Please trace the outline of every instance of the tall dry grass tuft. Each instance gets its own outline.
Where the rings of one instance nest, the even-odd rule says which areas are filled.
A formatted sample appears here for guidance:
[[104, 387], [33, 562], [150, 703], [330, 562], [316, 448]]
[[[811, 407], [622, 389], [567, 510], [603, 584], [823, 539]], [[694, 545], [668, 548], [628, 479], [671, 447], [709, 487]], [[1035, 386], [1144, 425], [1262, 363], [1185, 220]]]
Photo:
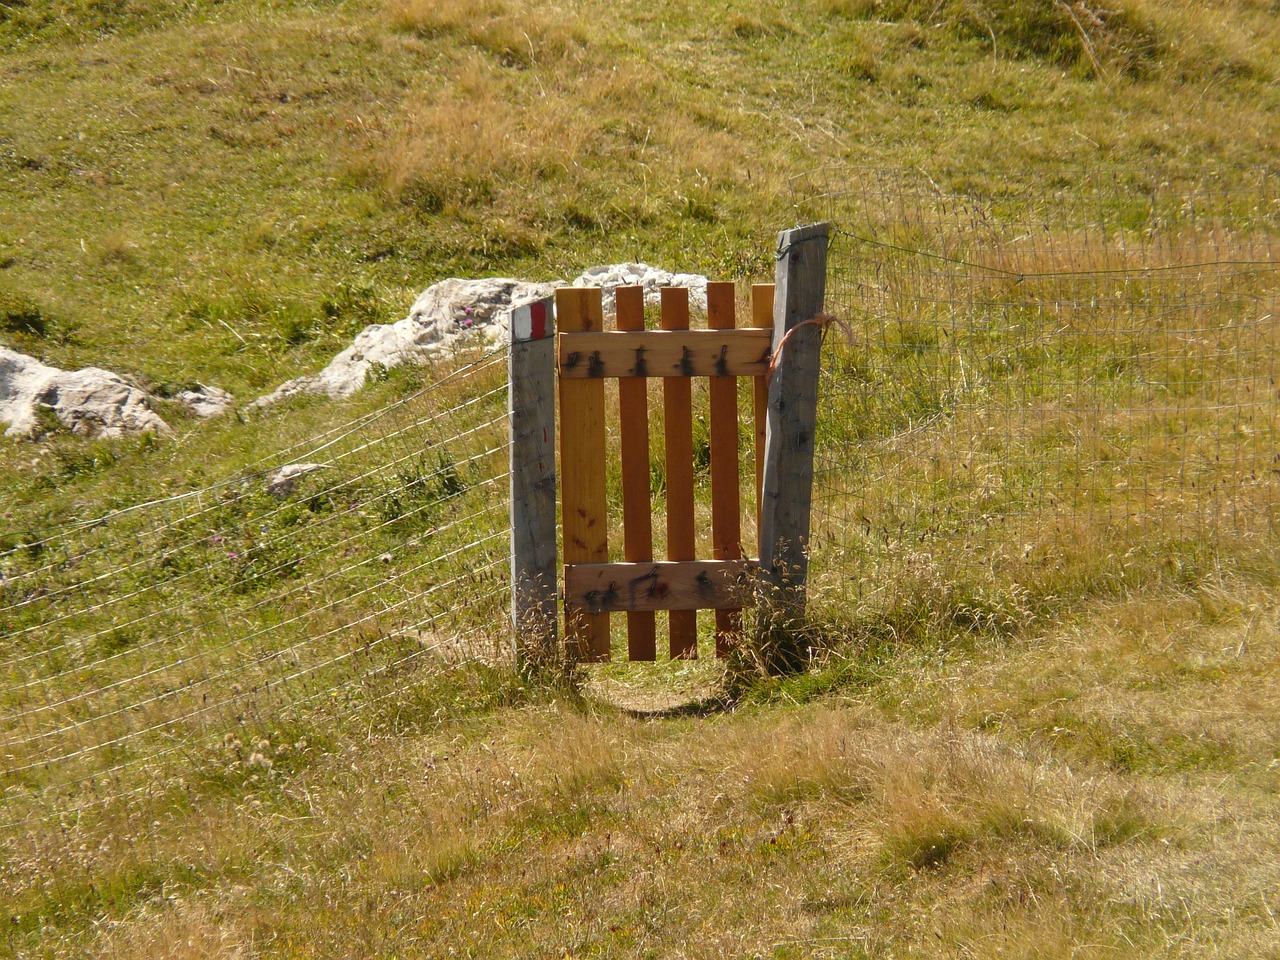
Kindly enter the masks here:
[[523, 2], [513, 4], [504, 0], [394, 0], [389, 5], [388, 15], [394, 28], [424, 37], [450, 37], [474, 47], [505, 65], [523, 69], [560, 60], [570, 55], [587, 43], [588, 33], [579, 19], [557, 11], [549, 12], [541, 5]]
[[436, 34], [462, 30], [473, 24], [482, 23], [507, 13], [507, 4], [502, 0], [393, 0], [388, 5], [388, 14], [392, 25], [399, 30], [410, 31], [428, 36]]
[[1161, 820], [1153, 804], [1116, 778], [1081, 775], [1043, 755], [1016, 750], [996, 737], [946, 724], [922, 732], [888, 724], [875, 712], [856, 708], [821, 708], [756, 729], [748, 725], [728, 735], [713, 736], [704, 751], [724, 771], [718, 778], [721, 790], [738, 791], [764, 813], [782, 808], [797, 817], [842, 823], [876, 851], [880, 867], [892, 873], [938, 867], [970, 847], [980, 858], [995, 855], [1010, 845], [1054, 852], [1092, 853], [1105, 847], [1162, 835], [1155, 825]]
[[1012, 58], [1040, 58], [1064, 67], [1076, 67], [1104, 79], [1116, 72], [1133, 76], [1145, 76], [1165, 50], [1165, 40], [1159, 24], [1144, 6], [1133, 2], [1104, 4], [1093, 0], [944, 0], [929, 3], [918, 0], [825, 0], [824, 7], [830, 14], [865, 19], [908, 20], [931, 26], [941, 25], [965, 37], [989, 44], [994, 54]]
[[175, 960], [242, 960], [253, 955], [252, 939], [237, 918], [227, 916], [201, 902], [174, 898], [165, 902], [143, 908], [125, 921], [103, 923], [97, 931], [94, 953], [105, 958], [128, 958], [142, 956], [161, 956]]
[[141, 248], [129, 232], [121, 229], [115, 229], [107, 232], [102, 236], [98, 244], [97, 253], [98, 259], [105, 264], [131, 265], [136, 263], [140, 258]]
[[392, 141], [378, 150], [368, 161], [390, 194], [433, 214], [470, 207], [488, 208], [503, 201], [517, 184], [569, 178], [589, 128], [574, 112], [571, 100], [564, 96], [526, 100], [513, 81], [484, 56], [472, 55], [459, 68], [455, 82], [446, 93], [423, 95], [408, 111]]
[[584, 11], [569, 13], [534, 3], [442, 4], [402, 2], [388, 9], [394, 23], [455, 63], [444, 83], [429, 81], [407, 97], [402, 113], [388, 134], [371, 137], [356, 170], [392, 197], [426, 214], [459, 217], [506, 238], [508, 251], [521, 256], [559, 233], [609, 235], [612, 230], [644, 228], [666, 217], [708, 224], [724, 221], [745, 204], [778, 203], [785, 192], [777, 157], [748, 149], [739, 128], [747, 121], [720, 100], [696, 98], [676, 113], [660, 109], [675, 96], [673, 82], [652, 70], [640, 53], [598, 30]]

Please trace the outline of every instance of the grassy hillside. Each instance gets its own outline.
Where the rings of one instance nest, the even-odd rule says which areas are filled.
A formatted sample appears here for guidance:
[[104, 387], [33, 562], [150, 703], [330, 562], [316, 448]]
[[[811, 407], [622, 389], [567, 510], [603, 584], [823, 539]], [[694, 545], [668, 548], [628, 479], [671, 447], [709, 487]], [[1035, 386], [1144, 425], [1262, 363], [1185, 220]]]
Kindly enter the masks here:
[[[205, 423], [160, 400], [175, 435], [91, 442], [52, 429], [35, 441], [0, 442], [1, 573], [39, 573], [16, 607], [0, 609], [0, 694], [1, 822], [18, 824], [0, 849], [0, 956], [1054, 957], [1277, 956], [1280, 853], [1280, 669], [1273, 483], [1275, 338], [1274, 195], [1262, 189], [1280, 149], [1280, 8], [1274, 0], [800, 0], [778, 4], [500, 0], [0, 0], [0, 342], [66, 368], [92, 364], [128, 374], [164, 398], [197, 381], [230, 389], [242, 403], [321, 365], [367, 323], [399, 319], [422, 288], [447, 276], [568, 277], [593, 264], [632, 259], [745, 283], [773, 279], [775, 231], [858, 195], [873, 247], [842, 237], [830, 303], [863, 321], [854, 344], [832, 349], [823, 433], [810, 669], [789, 679], [728, 677], [712, 662], [597, 667], [572, 686], [527, 684], [506, 671], [435, 656], [436, 605], [471, 633], [501, 643], [494, 452], [502, 405], [501, 367], [397, 369], [346, 402], [306, 399]], [[993, 247], [986, 222], [922, 218], [917, 187], [934, 196], [992, 198], [1010, 223], [1031, 222], [1050, 192], [1078, 201], [1028, 244]], [[92, 741], [116, 722], [80, 704], [97, 690], [122, 712], [139, 699], [189, 704], [188, 727], [158, 723], [137, 741]], [[260, 489], [265, 468], [312, 449], [338, 465], [281, 502]], [[65, 534], [59, 524], [194, 490], [196, 496]], [[1148, 208], [1186, 186], [1206, 207], [1171, 211], [1165, 236]], [[298, 651], [308, 643], [317, 664], [366, 663], [331, 686]], [[406, 629], [398, 606], [425, 593], [433, 609]], [[929, 271], [942, 257], [969, 265], [955, 275]], [[1227, 210], [1234, 232], [1195, 220]]]
[[112, 364], [161, 389], [204, 379], [248, 398], [316, 364], [366, 321], [401, 317], [417, 291], [443, 276], [507, 273], [538, 279], [572, 275], [587, 265], [636, 257], [731, 278], [767, 275], [769, 236], [789, 218], [789, 178], [828, 160], [859, 167], [918, 167], [945, 187], [1067, 182], [1097, 164], [1137, 177], [1192, 173], [1231, 182], [1234, 171], [1273, 160], [1277, 109], [1275, 11], [1266, 3], [1130, 3], [1084, 24], [1047, 2], [870, 3], [817, 0], [756, 11], [733, 4], [558, 5], [515, 2], [87, 2], [4, 6], [4, 84], [0, 96], [0, 299], [38, 308], [44, 337], [12, 329], [6, 335], [57, 364]]
[[[131, 376], [163, 396], [205, 381], [250, 401], [288, 377], [316, 370], [366, 323], [399, 319], [423, 287], [448, 275], [512, 274], [535, 279], [572, 276], [589, 264], [637, 258], [732, 279], [770, 279], [772, 235], [793, 220], [808, 183], [794, 177], [837, 162], [855, 184], [861, 169], [903, 168], [949, 188], [986, 192], [1068, 186], [1105, 170], [1136, 186], [1186, 177], [1229, 188], [1247, 170], [1273, 161], [1280, 91], [1270, 72], [1280, 58], [1274, 12], [1267, 3], [1133, 3], [1089, 19], [1038, 3], [794, 3], [764, 13], [728, 3], [707, 6], [514, 3], [83, 2], [5, 5], [0, 12], [4, 81], [0, 94], [0, 328], [5, 343], [61, 367], [99, 365]], [[12, 490], [32, 458], [5, 444], [0, 467]], [[219, 431], [163, 412], [204, 437]], [[147, 454], [147, 483], [153, 479], [165, 455]]]

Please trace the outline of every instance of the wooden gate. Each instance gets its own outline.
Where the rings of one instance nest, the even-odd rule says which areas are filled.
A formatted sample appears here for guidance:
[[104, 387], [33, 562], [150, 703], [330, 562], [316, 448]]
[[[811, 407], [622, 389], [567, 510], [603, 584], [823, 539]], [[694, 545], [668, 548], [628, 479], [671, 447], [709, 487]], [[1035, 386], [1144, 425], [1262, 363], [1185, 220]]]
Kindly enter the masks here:
[[[745, 556], [741, 533], [738, 377], [754, 380], [756, 463], [763, 464], [767, 375], [772, 355], [773, 285], [753, 287], [753, 326], [737, 330], [735, 284], [712, 282], [707, 287], [707, 329], [690, 330], [689, 290], [677, 287], [661, 289], [660, 330], [645, 330], [644, 289], [626, 286], [616, 290], [616, 330], [604, 330], [601, 290], [590, 288], [563, 288], [557, 291], [558, 359], [565, 623], [571, 654], [584, 661], [610, 658], [610, 614], [626, 613], [629, 659], [656, 659], [656, 611], [669, 611], [669, 652], [672, 659], [697, 656], [697, 609], [716, 610], [716, 651], [723, 656], [741, 632], [741, 609], [751, 602], [758, 561]], [[709, 377], [709, 468], [711, 483], [711, 558], [696, 557], [692, 384], [693, 377]], [[653, 554], [648, 378], [662, 378], [667, 557], [661, 560]], [[622, 494], [622, 562], [609, 562], [606, 474], [606, 379], [618, 379], [618, 433]], [[757, 471], [757, 507], [761, 482]]]
[[[610, 615], [626, 613], [629, 658], [653, 661], [657, 651], [655, 611], [668, 611], [670, 656], [682, 659], [697, 656], [697, 609], [715, 609], [717, 654], [727, 653], [742, 630], [741, 610], [763, 591], [784, 618], [756, 617], [758, 631], [803, 617], [817, 387], [828, 224], [813, 224], [779, 234], [776, 284], [752, 287], [750, 323], [738, 327], [733, 283], [708, 284], [707, 329], [690, 329], [688, 291], [678, 287], [661, 290], [659, 330], [645, 330], [644, 292], [638, 287], [616, 289], [616, 329], [605, 330], [602, 292], [596, 288], [560, 288], [555, 297], [513, 310], [510, 351], [512, 616], [515, 657], [524, 664], [556, 660], [560, 569], [556, 547], [556, 490], [561, 489], [563, 592], [568, 655], [583, 661], [607, 660], [611, 651]], [[692, 380], [708, 377], [711, 557], [696, 556]], [[742, 544], [737, 380], [743, 376], [752, 379], [758, 558], [748, 557]], [[662, 379], [666, 558], [654, 557], [651, 502], [648, 381]], [[622, 488], [622, 561], [610, 562], [605, 380], [618, 380], [617, 446]], [[559, 385], [560, 467], [557, 479], [555, 395]]]

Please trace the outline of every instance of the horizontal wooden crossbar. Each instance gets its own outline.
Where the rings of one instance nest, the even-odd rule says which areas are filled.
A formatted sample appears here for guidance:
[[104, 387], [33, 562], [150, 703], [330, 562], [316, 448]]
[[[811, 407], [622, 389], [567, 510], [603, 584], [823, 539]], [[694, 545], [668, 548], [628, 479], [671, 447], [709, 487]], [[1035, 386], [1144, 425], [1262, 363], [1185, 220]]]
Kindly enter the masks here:
[[560, 333], [558, 352], [560, 377], [567, 378], [761, 376], [767, 373], [772, 355], [772, 330], [748, 329], [728, 330], [617, 331]]
[[570, 564], [565, 566], [565, 600], [591, 613], [622, 611], [694, 610], [701, 609], [736, 609], [750, 604], [758, 565], [753, 559], [727, 561], [686, 561]]

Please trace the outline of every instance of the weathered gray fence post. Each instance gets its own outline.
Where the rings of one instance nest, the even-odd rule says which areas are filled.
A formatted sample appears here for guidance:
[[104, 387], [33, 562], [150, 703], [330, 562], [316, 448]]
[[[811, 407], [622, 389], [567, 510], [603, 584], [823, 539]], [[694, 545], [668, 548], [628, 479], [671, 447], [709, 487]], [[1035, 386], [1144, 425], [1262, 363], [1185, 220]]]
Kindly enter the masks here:
[[762, 597], [762, 613], [766, 613], [764, 629], [779, 616], [794, 622], [803, 617], [814, 465], [814, 435], [822, 328], [820, 324], [802, 325], [823, 315], [829, 224], [819, 223], [782, 232], [779, 236], [774, 303], [773, 348], [778, 359], [769, 384], [760, 530], [761, 570], [768, 596]]
[[511, 521], [511, 565], [512, 621], [516, 661], [522, 672], [531, 666], [551, 664], [558, 653], [557, 605], [557, 561], [555, 435], [555, 406], [556, 384], [553, 298], [516, 307], [512, 312], [510, 333], [509, 378]]

